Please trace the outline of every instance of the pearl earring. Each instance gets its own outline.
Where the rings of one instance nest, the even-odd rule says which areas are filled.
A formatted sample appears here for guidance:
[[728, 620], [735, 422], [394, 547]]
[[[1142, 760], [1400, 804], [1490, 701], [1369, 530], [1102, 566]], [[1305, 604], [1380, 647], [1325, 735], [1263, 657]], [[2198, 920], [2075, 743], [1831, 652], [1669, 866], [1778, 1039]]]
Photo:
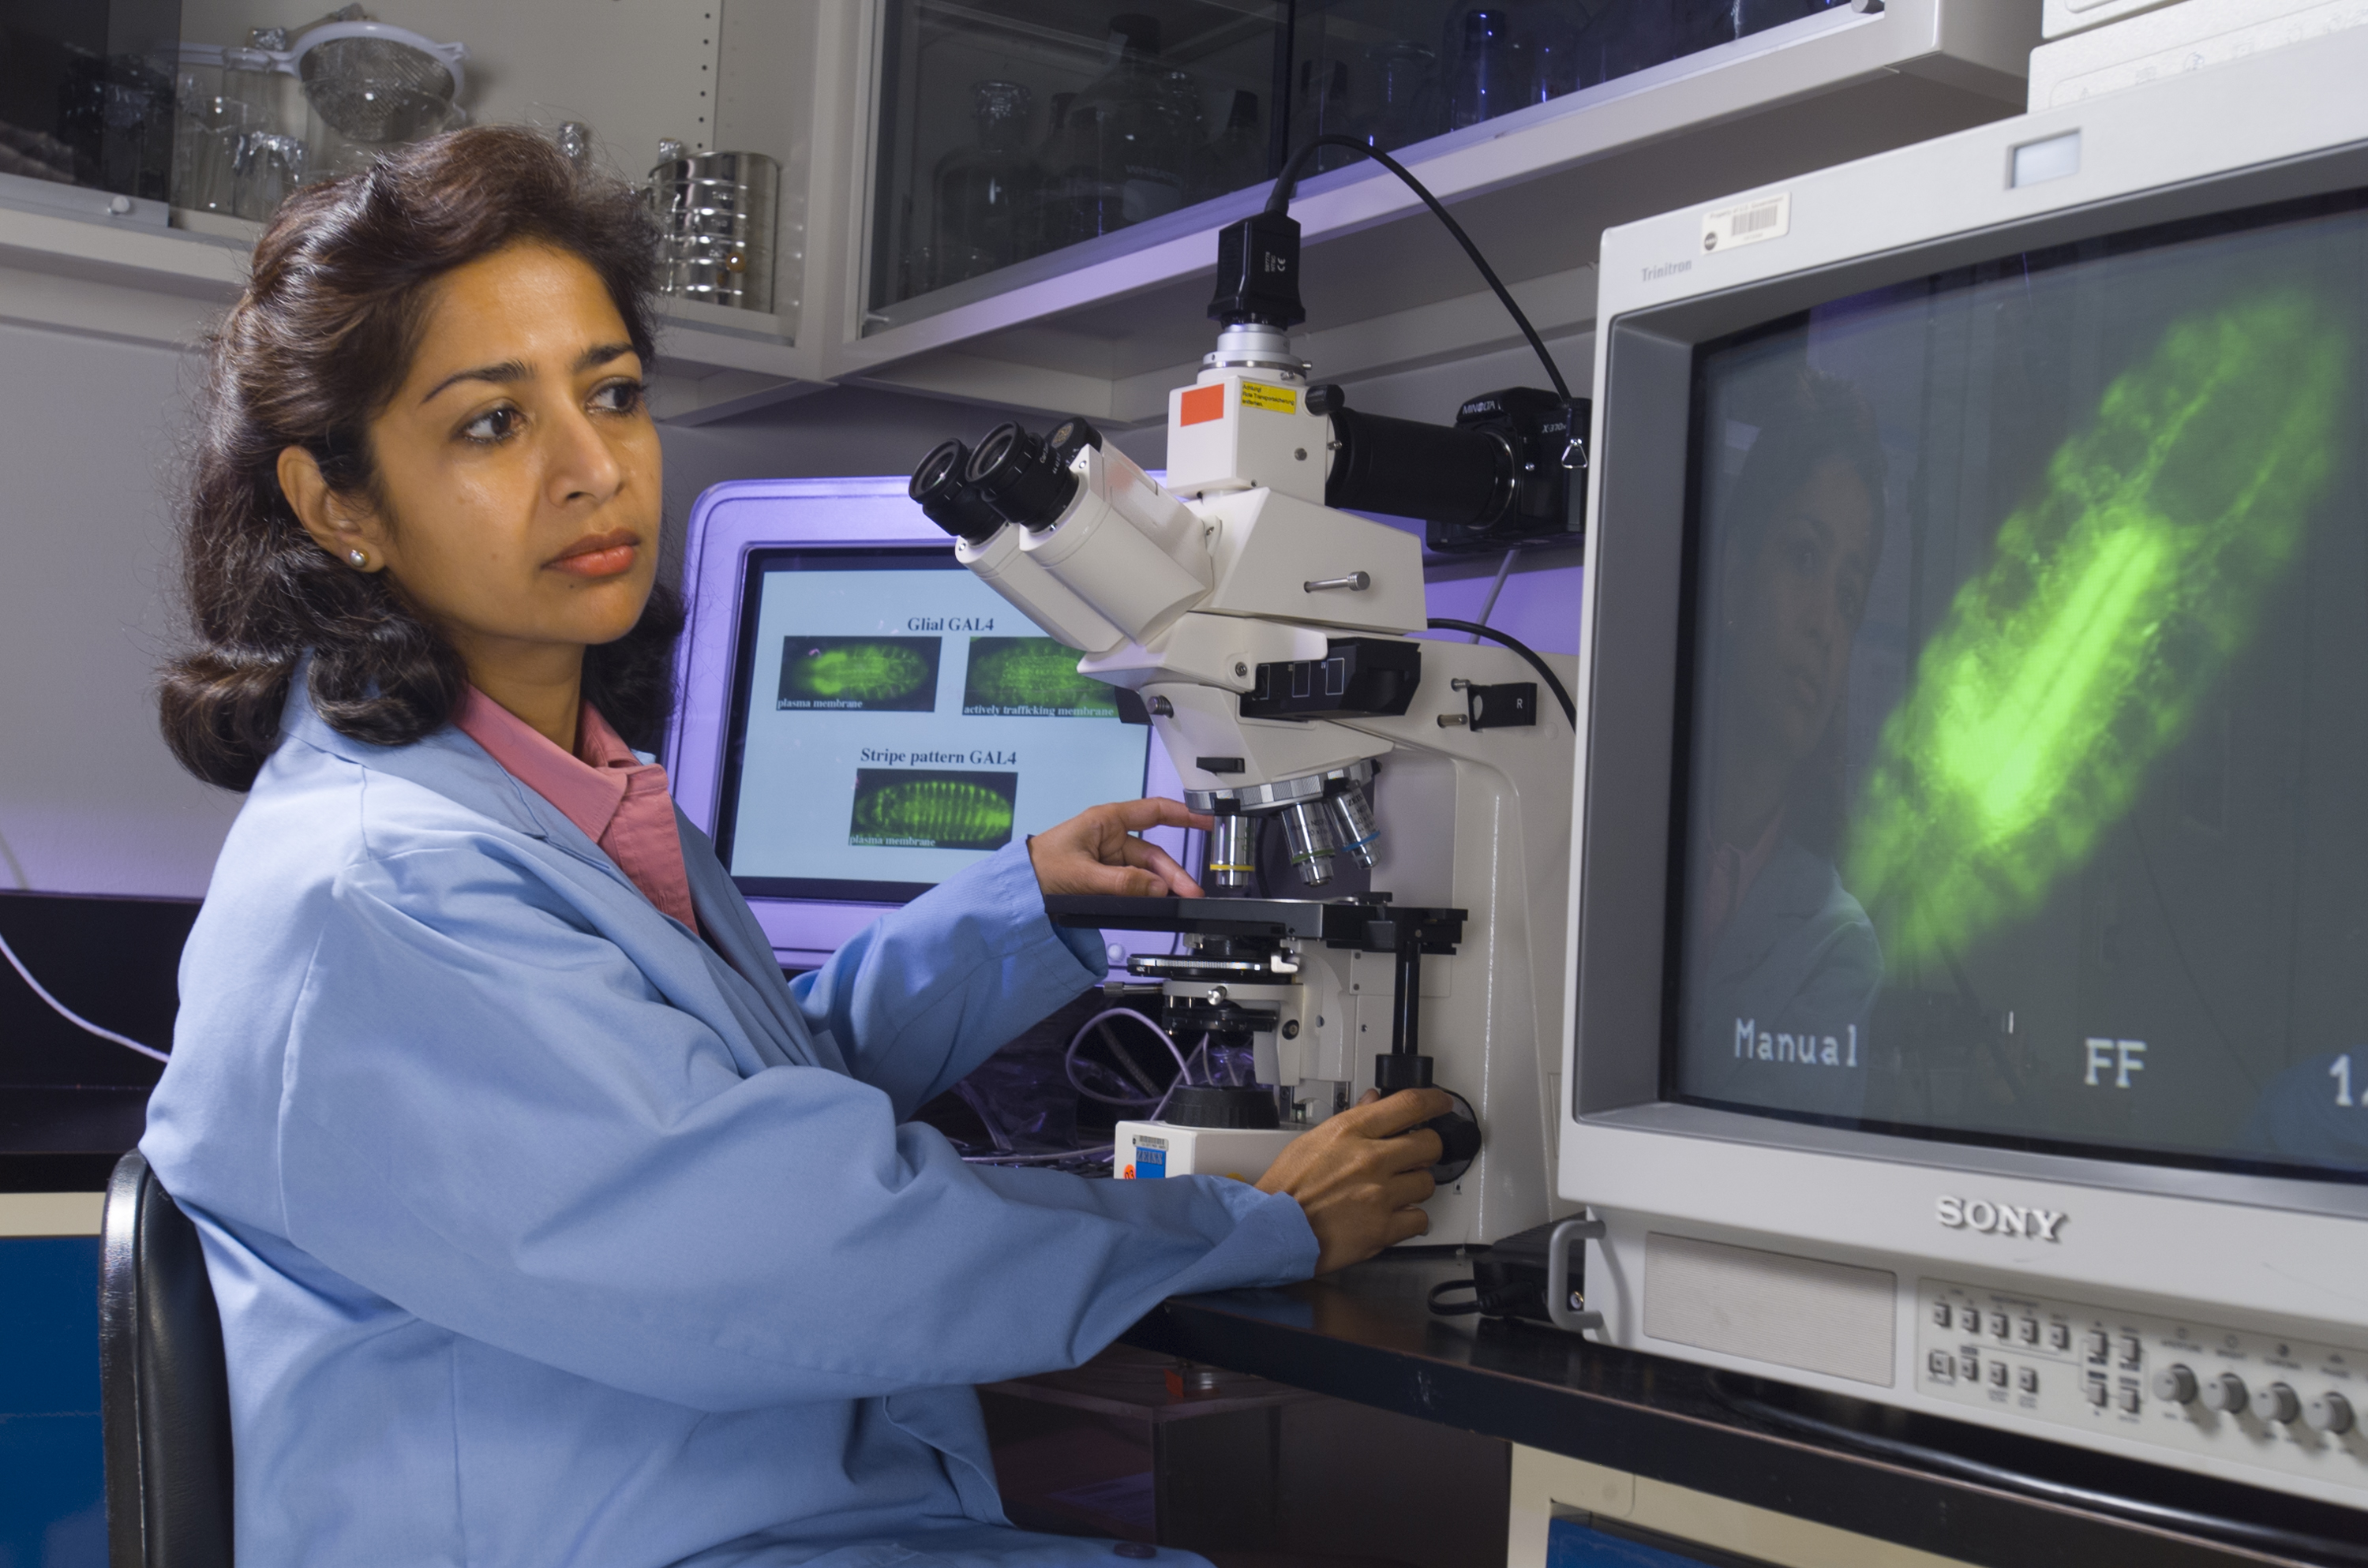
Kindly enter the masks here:
[[347, 552], [347, 559], [356, 569], [366, 569], [369, 562], [369, 557], [361, 548], [352, 548]]

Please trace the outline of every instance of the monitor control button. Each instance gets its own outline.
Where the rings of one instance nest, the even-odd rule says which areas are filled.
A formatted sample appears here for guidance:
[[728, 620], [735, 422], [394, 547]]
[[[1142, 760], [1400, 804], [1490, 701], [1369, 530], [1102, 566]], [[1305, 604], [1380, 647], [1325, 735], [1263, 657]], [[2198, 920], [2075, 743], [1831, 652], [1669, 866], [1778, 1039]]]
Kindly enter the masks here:
[[1992, 1384], [2002, 1389], [2007, 1386], [2009, 1376], [2009, 1369], [2008, 1363], [2001, 1361], [1992, 1361], [1989, 1366], [1989, 1380]]
[[2010, 1330], [2009, 1317], [2005, 1312], [1995, 1312], [1989, 1316], [1989, 1331], [1992, 1336], [2002, 1340], [2009, 1337]]
[[2068, 1350], [2071, 1343], [2071, 1332], [2068, 1325], [2059, 1322], [2051, 1324], [2049, 1330], [2049, 1341], [2051, 1347], [2059, 1352]]
[[1932, 1310], [1933, 1321], [1936, 1325], [1944, 1329], [1951, 1327], [1953, 1320], [1952, 1307], [1947, 1302], [1940, 1302], [1935, 1304]]
[[2085, 1392], [2088, 1402], [2101, 1408], [2108, 1403], [2110, 1392], [2108, 1386], [2101, 1377], [2093, 1377], [2088, 1381]]
[[2040, 1340], [2040, 1324], [2035, 1318], [2022, 1318], [2019, 1324], [2019, 1337], [2024, 1345], [2036, 1346]]
[[1978, 1357], [1970, 1351], [1961, 1355], [1959, 1358], [1959, 1373], [1966, 1381], [1977, 1381], [1980, 1375], [1980, 1362]]
[[2246, 1410], [2248, 1400], [2248, 1392], [2241, 1378], [2233, 1373], [2223, 1373], [2206, 1380], [2202, 1385], [2201, 1401], [2206, 1407], [2218, 1412], [2233, 1414]]
[[2126, 1335], [2122, 1337], [2121, 1346], [2122, 1366], [2126, 1369], [2137, 1369], [2143, 1362], [2143, 1343], [2141, 1337], [2135, 1335]]
[[1936, 1381], [1950, 1382], [1955, 1381], [1955, 1364], [1953, 1356], [1946, 1350], [1936, 1349], [1930, 1352], [1928, 1358], [1928, 1376]]
[[2118, 1405], [2123, 1412], [2135, 1414], [2141, 1410], [2142, 1401], [2141, 1391], [2134, 1385], [2124, 1385], [2118, 1392]]
[[2349, 1401], [2340, 1393], [2328, 1392], [2315, 1394], [2304, 1403], [2303, 1419], [2312, 1429], [2330, 1435], [2340, 1435], [2349, 1432], [2354, 1425], [2354, 1415]]
[[2024, 1367], [2019, 1369], [2018, 1377], [2021, 1392], [2036, 1394], [2039, 1388], [2039, 1376], [2036, 1368]]
[[2275, 1382], [2253, 1391], [2250, 1401], [2250, 1411], [2255, 1417], [2266, 1424], [2291, 1424], [2297, 1420], [2301, 1414], [2299, 1398], [2290, 1386], [2283, 1382]]
[[2111, 1338], [2107, 1332], [2102, 1330], [2093, 1330], [2087, 1335], [2085, 1342], [2087, 1355], [2091, 1361], [2103, 1362], [2109, 1358], [2111, 1351]]
[[2181, 1404], [2191, 1403], [2196, 1400], [2199, 1391], [2196, 1379], [2191, 1369], [2182, 1364], [2174, 1364], [2156, 1371], [2152, 1380], [2152, 1391], [2156, 1398]]

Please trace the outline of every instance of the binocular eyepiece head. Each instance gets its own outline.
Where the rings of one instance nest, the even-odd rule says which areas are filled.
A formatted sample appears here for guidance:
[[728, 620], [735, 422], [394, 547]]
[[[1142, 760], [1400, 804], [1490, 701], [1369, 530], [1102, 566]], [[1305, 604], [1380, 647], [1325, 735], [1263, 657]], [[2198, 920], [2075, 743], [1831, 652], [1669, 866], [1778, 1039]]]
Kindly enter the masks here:
[[1066, 509], [1077, 491], [1077, 483], [1054, 448], [1013, 422], [991, 429], [969, 459], [965, 476], [989, 506], [1007, 520], [1033, 529], [1049, 526]]
[[1005, 526], [1006, 518], [986, 502], [966, 475], [972, 450], [960, 439], [951, 439], [931, 449], [914, 472], [907, 492], [928, 517], [943, 530], [974, 546], [982, 543]]

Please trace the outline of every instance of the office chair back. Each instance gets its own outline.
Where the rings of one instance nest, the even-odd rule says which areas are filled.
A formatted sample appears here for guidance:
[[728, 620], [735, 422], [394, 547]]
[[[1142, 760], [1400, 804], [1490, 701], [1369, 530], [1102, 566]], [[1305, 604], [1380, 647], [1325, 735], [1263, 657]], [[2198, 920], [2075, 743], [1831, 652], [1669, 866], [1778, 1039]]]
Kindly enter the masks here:
[[222, 1328], [198, 1233], [135, 1150], [119, 1161], [110, 1182], [104, 1212], [100, 1282], [100, 1324], [103, 1430], [110, 1568], [229, 1568], [233, 1562], [233, 1459], [229, 1401]]

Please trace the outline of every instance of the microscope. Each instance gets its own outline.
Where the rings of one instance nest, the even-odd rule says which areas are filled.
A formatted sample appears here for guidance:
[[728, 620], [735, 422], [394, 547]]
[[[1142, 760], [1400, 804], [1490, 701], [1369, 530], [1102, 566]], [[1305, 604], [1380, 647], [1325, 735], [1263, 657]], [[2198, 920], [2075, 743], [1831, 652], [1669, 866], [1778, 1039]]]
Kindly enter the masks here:
[[1527, 388], [1471, 399], [1448, 427], [1351, 411], [1338, 387], [1312, 383], [1287, 335], [1302, 320], [1297, 222], [1270, 210], [1221, 233], [1215, 345], [1194, 384], [1169, 393], [1167, 480], [1156, 483], [1081, 417], [1038, 436], [1013, 423], [931, 450], [912, 477], [912, 497], [956, 540], [957, 558], [1052, 635], [1084, 653], [1077, 669], [1116, 687], [1122, 717], [1152, 725], [1174, 761], [1190, 807], [1214, 819], [1197, 873], [1207, 898], [1051, 897], [1047, 909], [1064, 926], [1175, 933], [1173, 953], [1136, 955], [1121, 995], [1206, 1060], [1247, 1063], [1231, 1083], [1178, 1084], [1154, 1121], [1121, 1124], [1120, 1174], [1259, 1174], [1288, 1137], [1353, 1104], [1364, 1091], [1437, 1085], [1454, 1097], [1425, 1245], [1487, 1244], [1550, 1219], [1576, 746], [1565, 692], [1577, 661], [1506, 645], [1429, 640], [1422, 539], [1355, 510], [1423, 520], [1434, 550], [1504, 550], [1520, 539], [1568, 532], [1582, 486], [1586, 405]]

